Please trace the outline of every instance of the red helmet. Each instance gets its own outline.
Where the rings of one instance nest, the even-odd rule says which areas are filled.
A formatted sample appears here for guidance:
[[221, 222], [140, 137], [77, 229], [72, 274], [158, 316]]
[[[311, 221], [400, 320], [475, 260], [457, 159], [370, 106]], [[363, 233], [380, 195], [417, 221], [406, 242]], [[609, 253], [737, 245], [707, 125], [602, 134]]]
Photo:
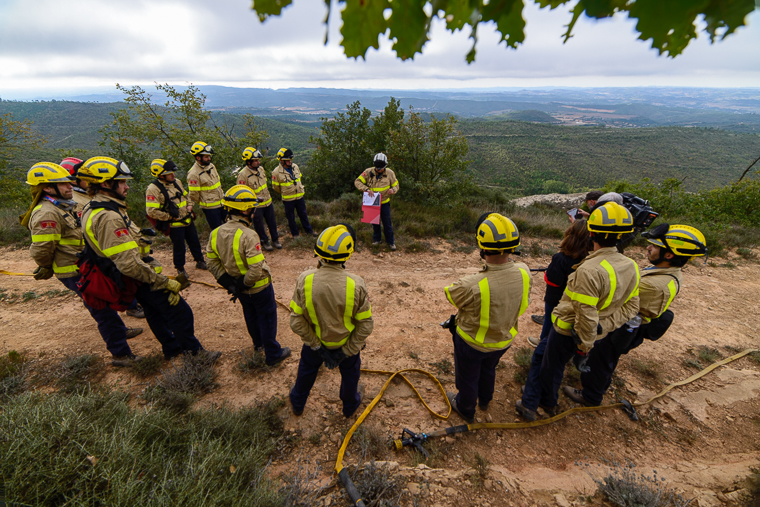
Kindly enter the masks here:
[[76, 174], [75, 166], [82, 164], [83, 160], [73, 157], [66, 157], [61, 161], [60, 165], [65, 169], [73, 176], [77, 175]]

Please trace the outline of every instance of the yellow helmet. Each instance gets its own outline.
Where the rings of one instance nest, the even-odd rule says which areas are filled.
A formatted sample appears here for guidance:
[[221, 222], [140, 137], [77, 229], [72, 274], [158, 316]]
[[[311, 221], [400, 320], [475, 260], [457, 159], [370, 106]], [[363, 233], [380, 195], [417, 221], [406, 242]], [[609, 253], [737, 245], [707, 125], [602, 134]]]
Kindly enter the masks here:
[[245, 185], [235, 185], [226, 192], [222, 202], [225, 207], [243, 211], [252, 208], [256, 207], [258, 201], [255, 192], [249, 187]]
[[68, 171], [58, 164], [49, 162], [38, 162], [28, 171], [26, 183], [33, 186], [43, 184], [70, 183], [75, 180]]
[[258, 149], [251, 147], [246, 147], [242, 154], [242, 158], [244, 161], [253, 160], [258, 160], [264, 157]]
[[603, 205], [595, 209], [588, 218], [587, 229], [591, 232], [603, 234], [615, 234], [618, 239], [622, 234], [632, 232], [634, 228], [632, 215], [626, 208], [614, 202], [608, 202]]
[[329, 261], [344, 262], [348, 260], [354, 251], [356, 240], [356, 235], [354, 230], [349, 224], [339, 224], [327, 228], [320, 234], [316, 242], [314, 251], [317, 256]]
[[703, 256], [707, 254], [707, 249], [705, 236], [697, 229], [687, 225], [670, 225], [664, 222], [650, 231], [642, 233], [642, 237], [646, 238], [648, 242], [665, 249], [678, 256], [692, 257]]
[[163, 175], [172, 174], [178, 169], [176, 165], [172, 160], [167, 161], [162, 159], [154, 159], [151, 163], [150, 167], [150, 171], [153, 176], [157, 178]]
[[292, 160], [294, 155], [291, 149], [287, 148], [282, 148], [278, 151], [277, 156], [276, 156], [278, 160]]
[[205, 143], [201, 141], [196, 141], [191, 147], [190, 151], [193, 156], [204, 155], [213, 155], [213, 151], [212, 147]]
[[484, 250], [501, 250], [502, 252], [506, 250], [513, 250], [520, 245], [520, 239], [519, 232], [515, 224], [508, 218], [496, 213], [486, 213], [479, 218], [476, 234], [476, 239], [479, 247]]
[[92, 183], [102, 183], [111, 179], [124, 180], [133, 179], [132, 173], [124, 162], [108, 157], [92, 157], [86, 161], [77, 173], [79, 179]]

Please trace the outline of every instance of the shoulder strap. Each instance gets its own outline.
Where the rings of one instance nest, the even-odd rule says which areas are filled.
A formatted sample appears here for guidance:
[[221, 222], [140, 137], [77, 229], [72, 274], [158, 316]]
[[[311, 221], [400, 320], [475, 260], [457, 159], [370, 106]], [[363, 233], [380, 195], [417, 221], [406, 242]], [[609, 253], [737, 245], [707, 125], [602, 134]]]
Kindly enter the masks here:
[[89, 206], [93, 209], [106, 209], [112, 211], [116, 213], [121, 217], [124, 222], [126, 228], [129, 229], [131, 225], [131, 220], [126, 216], [120, 212], [120, 206], [116, 203], [112, 201], [90, 201]]
[[677, 295], [680, 290], [680, 283], [677, 277], [674, 275], [670, 273], [664, 273], [663, 275], [669, 276], [671, 277], [675, 280], [677, 288], [676, 295]]
[[[159, 179], [154, 179], [153, 184], [157, 186], [162, 194], [164, 198], [164, 207], [165, 207], [171, 202], [171, 198], [169, 196], [168, 191], [165, 186], [161, 183]], [[176, 180], [174, 183], [176, 187]]]

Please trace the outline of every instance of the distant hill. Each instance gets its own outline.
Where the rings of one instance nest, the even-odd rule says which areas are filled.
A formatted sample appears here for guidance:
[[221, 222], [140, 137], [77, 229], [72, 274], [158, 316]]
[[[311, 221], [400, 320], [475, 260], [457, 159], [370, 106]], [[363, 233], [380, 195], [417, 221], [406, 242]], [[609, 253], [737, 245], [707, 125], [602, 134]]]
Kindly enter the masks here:
[[556, 119], [550, 115], [542, 111], [534, 110], [524, 110], [506, 114], [507, 119], [524, 122], [545, 123], [557, 123]]

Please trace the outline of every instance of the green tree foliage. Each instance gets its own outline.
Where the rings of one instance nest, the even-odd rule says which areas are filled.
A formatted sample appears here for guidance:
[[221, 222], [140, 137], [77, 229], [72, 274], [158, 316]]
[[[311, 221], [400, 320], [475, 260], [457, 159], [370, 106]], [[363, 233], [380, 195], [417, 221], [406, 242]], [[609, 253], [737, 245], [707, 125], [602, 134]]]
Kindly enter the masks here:
[[333, 199], [353, 190], [353, 182], [364, 169], [371, 166], [374, 155], [379, 152], [387, 152], [391, 133], [399, 128], [403, 121], [404, 113], [398, 100], [391, 98], [383, 112], [373, 119], [371, 111], [357, 101], [347, 106], [346, 113], [337, 113], [333, 118], [322, 118], [323, 123], [318, 136], [310, 138], [310, 142], [317, 146], [308, 163], [309, 170], [308, 179], [309, 189], [322, 199]]
[[[495, 24], [500, 37], [507, 47], [516, 48], [525, 41], [524, 0], [416, 0], [403, 2], [387, 0], [346, 0], [340, 13], [343, 23], [341, 29], [342, 45], [348, 58], [364, 58], [369, 47], [379, 49], [379, 36], [386, 35], [393, 41], [393, 49], [399, 59], [404, 60], [414, 58], [429, 39], [429, 31], [434, 18], [445, 21], [447, 30], [454, 32], [469, 27], [472, 46], [466, 57], [469, 64], [475, 59], [478, 27], [482, 24]], [[596, 19], [608, 18], [617, 13], [622, 13], [637, 21], [636, 30], [641, 40], [651, 40], [654, 48], [671, 57], [678, 56], [697, 35], [695, 24], [702, 18], [706, 23], [705, 31], [712, 41], [722, 40], [745, 24], [745, 18], [755, 7], [755, 0], [710, 0], [669, 2], [658, 0], [623, 1], [619, 0], [579, 0], [572, 9], [572, 16], [563, 35], [565, 43], [571, 36], [577, 20], [583, 15]], [[271, 16], [279, 16], [283, 8], [291, 4], [292, 0], [254, 0], [252, 7], [262, 22]], [[540, 7], [553, 9], [569, 4], [571, 0], [534, 0]], [[331, 14], [331, 1], [326, 3], [328, 11], [325, 25]]]
[[17, 121], [13, 119], [13, 115], [9, 113], [0, 115], [0, 193], [3, 199], [0, 208], [21, 204], [28, 199], [29, 193], [24, 183], [26, 173], [30, 167], [20, 166], [13, 161], [22, 152], [38, 148], [47, 140], [32, 128], [32, 122], [27, 120]]
[[420, 114], [415, 112], [410, 108], [408, 118], [400, 125], [398, 130], [392, 131], [388, 149], [389, 165], [396, 173], [401, 183], [403, 193], [410, 196], [417, 201], [439, 201], [443, 199], [450, 200], [456, 198], [469, 183], [469, 174], [467, 170], [470, 161], [465, 160], [469, 149], [467, 141], [458, 129], [458, 122], [451, 114], [440, 120], [431, 115], [428, 123], [424, 122]]
[[235, 182], [229, 170], [241, 164], [241, 153], [246, 146], [259, 147], [267, 138], [266, 132], [259, 130], [252, 115], [242, 115], [242, 125], [229, 116], [219, 117], [204, 108], [206, 97], [193, 85], [182, 92], [169, 85], [156, 85], [156, 90], [166, 96], [166, 101], [159, 105], [150, 94], [139, 86], [125, 87], [117, 84], [117, 88], [125, 94], [126, 108], [110, 113], [113, 121], [101, 130], [102, 137], [100, 145], [108, 149], [110, 155], [125, 161], [138, 175], [144, 173], [149, 179], [148, 167], [153, 158], [171, 159], [181, 168], [188, 170], [195, 161], [189, 150], [194, 141], [203, 141], [214, 148], [214, 163], [220, 171], [225, 188]]

